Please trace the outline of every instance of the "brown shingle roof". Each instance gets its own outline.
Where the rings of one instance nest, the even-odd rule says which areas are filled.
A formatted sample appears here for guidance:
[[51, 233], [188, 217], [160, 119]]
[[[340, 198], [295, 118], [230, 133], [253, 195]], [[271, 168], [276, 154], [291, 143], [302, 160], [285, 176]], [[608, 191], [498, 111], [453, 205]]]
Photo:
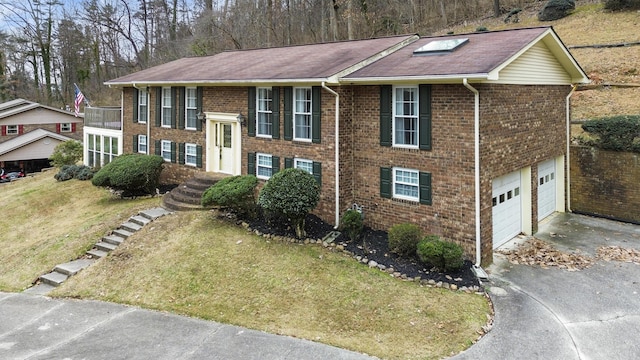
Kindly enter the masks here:
[[[391, 78], [414, 77], [432, 77], [461, 76], [467, 74], [486, 74], [512, 57], [537, 38], [550, 29], [549, 27], [538, 27], [489, 32], [423, 38], [388, 56], [374, 63], [344, 77], [344, 79]], [[467, 37], [469, 42], [452, 51], [431, 54], [413, 55], [415, 50], [434, 40], [458, 39]]]
[[184, 58], [137, 72], [106, 82], [106, 84], [120, 85], [138, 83], [213, 83], [217, 82], [228, 83], [238, 83], [256, 81], [273, 82], [291, 80], [322, 80], [335, 75], [354, 65], [366, 60], [399, 44], [417, 38], [413, 35], [404, 35], [384, 38], [272, 48], [223, 52], [212, 56]]

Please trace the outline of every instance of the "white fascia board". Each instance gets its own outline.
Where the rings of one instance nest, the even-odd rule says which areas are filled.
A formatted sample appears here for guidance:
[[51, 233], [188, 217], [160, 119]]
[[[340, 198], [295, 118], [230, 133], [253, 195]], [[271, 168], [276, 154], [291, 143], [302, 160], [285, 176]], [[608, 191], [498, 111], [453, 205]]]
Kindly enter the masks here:
[[488, 78], [488, 74], [469, 74], [465, 75], [461, 74], [456, 74], [454, 75], [428, 76], [412, 76], [390, 77], [379, 77], [357, 78], [344, 78], [340, 79], [341, 85], [347, 85], [351, 84], [358, 85], [366, 85], [387, 84], [391, 83], [396, 84], [414, 84], [420, 82], [435, 83], [433, 84], [442, 83], [458, 84], [465, 78], [477, 82], [489, 79]]
[[144, 82], [140, 81], [132, 82], [104, 82], [105, 85], [118, 87], [131, 86], [135, 85], [136, 87], [163, 86], [262, 86], [285, 85], [295, 85], [299, 86], [312, 85], [318, 85], [324, 82], [328, 84], [338, 84], [337, 80], [333, 77], [328, 78], [312, 78], [290, 79], [263, 79], [241, 80], [213, 80], [191, 81], [176, 81], [172, 82], [162, 81], [156, 81]]

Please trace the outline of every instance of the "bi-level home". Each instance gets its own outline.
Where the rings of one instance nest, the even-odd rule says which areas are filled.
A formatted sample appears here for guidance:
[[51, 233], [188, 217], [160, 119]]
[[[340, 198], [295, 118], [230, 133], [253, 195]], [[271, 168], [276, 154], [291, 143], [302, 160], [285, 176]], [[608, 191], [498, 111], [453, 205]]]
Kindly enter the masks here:
[[51, 155], [56, 145], [62, 142], [70, 140], [82, 140], [83, 117], [75, 117], [73, 112], [48, 106], [22, 99], [14, 99], [0, 104], [0, 166], [7, 171], [14, 171], [23, 170], [27, 172], [39, 171], [50, 166], [48, 159]]
[[163, 181], [176, 183], [199, 172], [254, 175], [265, 181], [281, 168], [296, 167], [311, 172], [321, 184], [321, 201], [314, 214], [335, 225], [344, 211], [352, 207], [362, 210], [366, 224], [380, 230], [405, 221], [417, 224], [426, 231], [460, 243], [477, 265], [491, 261], [492, 250], [520, 233], [531, 234], [537, 230], [538, 221], [556, 211], [565, 211], [569, 109], [569, 100], [575, 85], [588, 82], [588, 78], [551, 27], [537, 27], [501, 31], [430, 37], [412, 35], [297, 46], [223, 52], [213, 56], [184, 58], [106, 82], [109, 86], [122, 88], [122, 151], [158, 154], [166, 159]]

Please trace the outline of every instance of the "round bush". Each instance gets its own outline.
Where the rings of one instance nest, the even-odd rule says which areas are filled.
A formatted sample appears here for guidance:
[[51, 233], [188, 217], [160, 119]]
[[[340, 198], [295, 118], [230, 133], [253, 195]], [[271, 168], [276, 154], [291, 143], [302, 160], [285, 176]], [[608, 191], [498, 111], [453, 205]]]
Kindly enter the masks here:
[[340, 228], [348, 234], [349, 238], [353, 241], [357, 240], [363, 228], [363, 221], [361, 213], [352, 209], [348, 209], [343, 215], [340, 222]]
[[418, 244], [422, 237], [422, 231], [417, 225], [409, 223], [405, 223], [401, 224], [398, 224], [391, 227], [388, 232], [388, 239], [389, 249], [393, 252], [401, 256], [407, 257], [411, 257], [415, 256]]
[[253, 215], [255, 208], [255, 192], [258, 182], [257, 178], [253, 175], [246, 175], [242, 176], [236, 176], [225, 178], [219, 181], [204, 192], [201, 199], [202, 206], [219, 206], [226, 207], [231, 209], [240, 215]]
[[73, 165], [82, 159], [83, 149], [83, 145], [79, 141], [73, 140], [69, 140], [59, 144], [55, 147], [53, 152], [49, 159], [50, 159], [53, 166], [57, 167], [61, 167], [65, 165]]
[[441, 240], [438, 236], [430, 235], [421, 240], [417, 246], [417, 255], [422, 262], [427, 263], [443, 271], [458, 271], [462, 266], [464, 261], [463, 258], [463, 250], [461, 246], [455, 243]]
[[313, 175], [301, 169], [289, 168], [278, 172], [269, 179], [261, 191], [259, 196], [258, 203], [267, 213], [271, 213], [277, 216], [283, 216], [289, 219], [292, 226], [295, 229], [298, 239], [307, 235], [304, 229], [305, 218], [308, 213], [317, 206], [320, 198], [320, 189], [318, 184]]
[[164, 159], [160, 156], [156, 155], [132, 154], [125, 154], [117, 157], [111, 162], [102, 167], [92, 178], [92, 184], [96, 186], [109, 187], [118, 191], [122, 191], [121, 196], [124, 197], [154, 194], [159, 183], [160, 174], [163, 168]]

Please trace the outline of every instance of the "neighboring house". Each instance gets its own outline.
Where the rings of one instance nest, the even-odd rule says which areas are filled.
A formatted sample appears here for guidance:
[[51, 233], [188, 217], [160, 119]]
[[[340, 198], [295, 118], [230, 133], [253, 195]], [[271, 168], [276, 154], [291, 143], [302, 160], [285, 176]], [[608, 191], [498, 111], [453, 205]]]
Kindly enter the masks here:
[[156, 153], [167, 159], [164, 181], [179, 182], [199, 171], [254, 175], [265, 180], [283, 167], [298, 167], [311, 172], [321, 184], [321, 201], [314, 213], [334, 225], [348, 208], [362, 209], [366, 225], [383, 230], [402, 222], [416, 223], [426, 231], [460, 243], [477, 264], [492, 262], [492, 250], [519, 233], [535, 233], [538, 221], [555, 211], [565, 211], [568, 115], [571, 86], [589, 80], [550, 26], [531, 28], [438, 37], [399, 36], [375, 39], [265, 49], [230, 51], [207, 57], [185, 58], [106, 82], [123, 90], [123, 152]]
[[50, 167], [49, 158], [57, 144], [71, 139], [82, 140], [82, 127], [83, 121], [82, 117], [75, 117], [74, 113], [67, 111], [43, 105], [22, 99], [17, 99], [0, 104], [0, 165], [8, 171], [21, 169], [27, 172], [39, 171], [43, 168]]

